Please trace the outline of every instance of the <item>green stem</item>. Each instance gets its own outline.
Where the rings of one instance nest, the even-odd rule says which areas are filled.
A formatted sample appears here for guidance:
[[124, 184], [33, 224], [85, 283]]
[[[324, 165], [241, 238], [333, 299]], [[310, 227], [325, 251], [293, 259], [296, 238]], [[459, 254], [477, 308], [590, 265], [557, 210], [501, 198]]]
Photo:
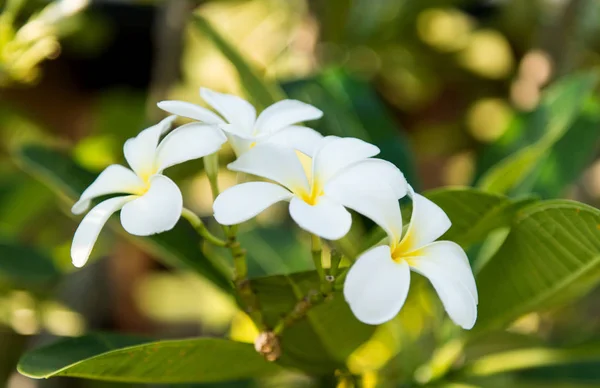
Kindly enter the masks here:
[[[252, 289], [248, 276], [248, 271], [246, 251], [241, 245], [237, 239], [237, 224], [230, 227], [222, 225], [222, 229], [227, 237], [227, 241], [222, 245], [229, 249], [233, 258], [234, 270], [234, 277], [233, 282], [236, 289], [239, 303], [250, 317], [260, 331], [264, 331], [265, 327], [257, 297]], [[220, 193], [218, 182], [218, 154], [212, 154], [209, 159], [205, 157], [205, 165], [214, 201]]]
[[305, 317], [310, 309], [330, 299], [331, 293], [325, 293], [312, 290], [295, 305], [293, 309], [282, 318], [279, 321], [274, 328], [273, 331], [276, 335], [281, 335], [286, 328]]
[[219, 194], [218, 176], [219, 162], [219, 157], [218, 153], [213, 153], [215, 154], [208, 155], [204, 157], [204, 161], [205, 169], [210, 185], [213, 198], [213, 202]]
[[216, 246], [223, 247], [227, 246], [227, 242], [215, 236], [208, 230], [206, 226], [198, 216], [190, 210], [186, 208], [183, 208], [182, 213], [182, 217], [188, 220], [200, 236], [206, 241]]
[[329, 272], [328, 270], [329, 275], [334, 277], [337, 276], [339, 270], [339, 266], [341, 262], [343, 257], [341, 253], [334, 249], [332, 249], [330, 255], [330, 265]]
[[244, 307], [245, 311], [250, 317], [260, 331], [264, 331], [265, 327], [257, 296], [252, 289], [250, 281], [248, 278], [248, 271], [246, 250], [242, 248], [237, 239], [234, 228], [227, 228], [226, 232], [228, 236], [227, 246], [230, 250], [233, 258], [234, 268], [234, 277], [233, 281], [241, 303]]
[[349, 266], [348, 268], [344, 268], [341, 273], [337, 276], [336, 277], [332, 286], [333, 290], [335, 291], [339, 291], [343, 290], [343, 286], [349, 269]]
[[311, 235], [311, 239], [312, 245], [311, 249], [312, 257], [314, 264], [316, 270], [319, 276], [319, 279], [321, 283], [325, 282], [325, 272], [323, 268], [322, 259], [322, 246], [320, 237], [315, 235]]

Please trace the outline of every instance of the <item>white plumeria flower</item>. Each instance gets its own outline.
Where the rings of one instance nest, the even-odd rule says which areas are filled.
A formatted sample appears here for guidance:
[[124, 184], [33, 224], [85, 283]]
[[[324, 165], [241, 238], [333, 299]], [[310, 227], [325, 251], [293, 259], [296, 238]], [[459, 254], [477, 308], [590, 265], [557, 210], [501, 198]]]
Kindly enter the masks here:
[[237, 96], [215, 92], [206, 88], [200, 88], [200, 96], [222, 116], [220, 116], [205, 108], [188, 102], [180, 101], [163, 101], [158, 103], [158, 107], [170, 113], [200, 121], [206, 123], [219, 125], [227, 134], [231, 145], [238, 157], [259, 143], [266, 142], [292, 147], [312, 157], [316, 144], [323, 137], [319, 133], [308, 127], [293, 125], [301, 122], [319, 119], [323, 115], [322, 111], [311, 105], [295, 100], [282, 100], [268, 107], [257, 117], [255, 108], [247, 101]]
[[311, 171], [305, 171], [294, 149], [266, 144], [260, 144], [241, 156], [234, 162], [228, 165], [229, 169], [258, 176], [277, 182], [250, 182], [231, 187], [216, 198], [213, 206], [215, 219], [223, 225], [231, 225], [240, 223], [250, 219], [275, 203], [281, 201], [290, 201], [289, 211], [291, 216], [300, 227], [314, 234], [329, 240], [337, 240], [346, 235], [351, 226], [351, 216], [346, 207], [362, 213], [370, 206], [370, 201], [365, 199], [385, 194], [398, 199], [407, 194], [407, 183], [399, 169], [387, 161], [370, 158], [380, 152], [376, 146], [354, 138], [341, 138], [330, 136], [322, 139], [314, 153]]
[[124, 145], [125, 157], [131, 169], [115, 164], [106, 168], [84, 192], [72, 208], [73, 214], [81, 214], [88, 209], [93, 199], [103, 195], [124, 193], [129, 195], [115, 197], [104, 201], [95, 206], [83, 219], [75, 233], [71, 249], [72, 263], [77, 267], [82, 267], [87, 261], [101, 229], [113, 213], [121, 209], [121, 222], [124, 229], [131, 234], [141, 236], [151, 235], [172, 229], [180, 218], [182, 211], [182, 195], [177, 185], [170, 179], [162, 174], [163, 170], [171, 166], [217, 152], [227, 139], [217, 127], [195, 123], [184, 125], [171, 132], [159, 143], [160, 137], [169, 130], [176, 116], [170, 116], [156, 125], [142, 131], [134, 138], [128, 139]]
[[433, 242], [450, 228], [451, 222], [441, 208], [423, 196], [415, 194], [409, 189], [413, 202], [412, 218], [402, 239], [402, 220], [398, 201], [392, 198], [380, 198], [371, 208], [369, 214], [365, 214], [384, 229], [388, 233], [389, 244], [372, 248], [361, 255], [349, 270], [344, 285], [344, 296], [355, 316], [361, 321], [368, 324], [381, 324], [394, 318], [402, 308], [408, 294], [410, 281], [410, 270], [417, 272], [429, 279], [440, 298], [446, 311], [454, 322], [465, 329], [470, 329], [474, 326], [477, 316], [478, 295], [474, 278], [468, 259], [463, 249], [454, 242], [446, 241]]

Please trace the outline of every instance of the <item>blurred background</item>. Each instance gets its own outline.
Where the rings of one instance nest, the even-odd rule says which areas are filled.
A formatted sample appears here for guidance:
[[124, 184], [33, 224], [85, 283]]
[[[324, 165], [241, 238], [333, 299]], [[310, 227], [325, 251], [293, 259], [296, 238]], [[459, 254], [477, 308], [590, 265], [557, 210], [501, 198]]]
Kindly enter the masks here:
[[[563, 76], [592, 69], [600, 64], [600, 2], [593, 0], [252, 0], [248, 1], [4, 0], [0, 2], [0, 248], [0, 385], [12, 388], [57, 387], [123, 387], [131, 385], [60, 379], [33, 381], [17, 374], [14, 367], [22, 351], [60, 336], [75, 336], [93, 330], [145, 333], [163, 338], [199, 335], [229, 335], [240, 340], [253, 338], [252, 328], [226, 295], [193, 273], [171, 269], [135, 243], [106, 228], [97, 243], [90, 264], [76, 272], [69, 260], [70, 241], [80, 219], [69, 215], [69, 202], [56, 195], [52, 183], [22, 162], [21, 147], [36, 144], [60, 149], [88, 173], [87, 182], [109, 164], [123, 163], [122, 143], [165, 115], [155, 105], [162, 99], [181, 99], [202, 105], [198, 90], [201, 86], [254, 99], [241, 84], [239, 74], [218, 41], [222, 37], [262, 76], [290, 96], [313, 104], [325, 111], [325, 117], [312, 125], [323, 133], [355, 136], [371, 140], [381, 147], [383, 155], [400, 166], [411, 183], [422, 190], [451, 185], [475, 185], [488, 168], [505, 157], [540, 140], [546, 131], [539, 105], [544, 88]], [[600, 99], [592, 92], [568, 134], [559, 140], [535, 179], [523, 183], [520, 193], [533, 193], [543, 198], [569, 197], [597, 206], [600, 196], [600, 162], [597, 158], [600, 135]], [[280, 223], [287, 223], [284, 210], [278, 208], [257, 220], [258, 228], [243, 227], [241, 239], [250, 251], [252, 275], [288, 273], [311, 268], [308, 246], [296, 229], [281, 230]], [[529, 315], [512, 328], [515, 332], [560, 343], [581, 342], [596, 337], [600, 326], [597, 291], [579, 301], [556, 311]], [[391, 331], [378, 331], [374, 341], [349, 361], [352, 369], [361, 374], [387, 365], [391, 375], [411, 369], [426, 355], [413, 353], [413, 361], [389, 362], [429, 328], [427, 321], [434, 315], [428, 302], [413, 301], [402, 315], [409, 340]], [[182, 186], [187, 206], [204, 216], [212, 214], [210, 189], [199, 161], [168, 171]], [[310, 380], [292, 374], [286, 381], [243, 382], [236, 386], [309, 386]], [[2, 259], [16, 252], [29, 259], [18, 263]], [[190, 23], [193, 9], [206, 22], [200, 26]], [[222, 187], [233, 184], [235, 176], [223, 171]], [[577, 371], [578, 375], [590, 374], [595, 365]]]

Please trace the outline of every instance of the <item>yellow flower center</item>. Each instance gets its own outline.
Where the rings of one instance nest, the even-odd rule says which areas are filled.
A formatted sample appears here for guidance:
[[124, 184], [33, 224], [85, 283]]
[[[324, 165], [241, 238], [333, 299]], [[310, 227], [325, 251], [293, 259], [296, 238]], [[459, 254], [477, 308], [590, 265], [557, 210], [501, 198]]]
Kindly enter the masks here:
[[304, 172], [307, 178], [308, 182], [310, 182], [310, 187], [308, 191], [303, 188], [299, 188], [294, 191], [300, 198], [308, 204], [312, 206], [316, 205], [319, 199], [324, 193], [322, 184], [319, 180], [312, 176], [312, 158], [298, 151], [296, 153], [303, 167]]
[[136, 175], [142, 180], [143, 184], [139, 186], [132, 189], [130, 193], [141, 196], [145, 194], [149, 190], [150, 186], [150, 181], [151, 177], [157, 173], [157, 168], [154, 167], [143, 170], [145, 171], [141, 171]]
[[401, 239], [401, 241], [390, 245], [391, 256], [394, 261], [399, 263], [406, 260], [409, 264], [412, 257], [419, 256], [420, 254], [419, 250], [414, 248], [414, 237], [410, 231]]
[[311, 185], [310, 193], [304, 191], [297, 194], [301, 197], [302, 201], [303, 200], [310, 205], [313, 206], [317, 204], [320, 197], [324, 194], [323, 189], [320, 184], [316, 179]]

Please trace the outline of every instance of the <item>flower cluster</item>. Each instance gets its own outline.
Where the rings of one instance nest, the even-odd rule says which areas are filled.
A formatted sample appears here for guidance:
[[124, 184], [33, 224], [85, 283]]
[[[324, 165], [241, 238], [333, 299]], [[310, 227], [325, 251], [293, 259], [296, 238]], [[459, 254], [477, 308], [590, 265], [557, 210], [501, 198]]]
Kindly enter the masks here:
[[[374, 158], [380, 151], [376, 146], [355, 138], [324, 137], [312, 129], [296, 124], [320, 118], [323, 114], [319, 109], [296, 100], [283, 100], [265, 109], [258, 117], [253, 106], [238, 97], [201, 88], [200, 95], [218, 114], [208, 109], [182, 101], [163, 101], [157, 105], [170, 113], [199, 121], [178, 128], [167, 134], [176, 116], [171, 116], [126, 142], [124, 146], [125, 157], [131, 169], [118, 165], [108, 166], [84, 192], [72, 209], [76, 215], [85, 212], [94, 198], [110, 194], [122, 194], [99, 203], [85, 216], [74, 236], [71, 252], [74, 265], [80, 267], [85, 264], [102, 227], [113, 213], [120, 210], [122, 227], [132, 235], [145, 236], [166, 231], [174, 227], [183, 211], [181, 190], [162, 172], [169, 166], [217, 153], [224, 143], [229, 142], [238, 158], [227, 166], [233, 171], [249, 174], [258, 179], [236, 185], [221, 193], [213, 202], [214, 217], [221, 225], [234, 225], [249, 220], [276, 202], [287, 201], [291, 218], [303, 229], [323, 239], [338, 240], [349, 232], [352, 222], [350, 209], [372, 220], [387, 232], [387, 239], [360, 255], [348, 271], [344, 286], [345, 299], [358, 319], [369, 324], [379, 324], [390, 320], [400, 311], [408, 294], [411, 269], [428, 278], [437, 292], [451, 319], [467, 330], [474, 325], [477, 314], [477, 289], [465, 252], [457, 244], [447, 241], [434, 242], [449, 229], [451, 223], [443, 210], [426, 198], [413, 192], [399, 169], [389, 162]], [[399, 200], [407, 195], [412, 199], [413, 209], [408, 228], [403, 231]], [[302, 159], [310, 159], [310, 163], [302, 163]]]

